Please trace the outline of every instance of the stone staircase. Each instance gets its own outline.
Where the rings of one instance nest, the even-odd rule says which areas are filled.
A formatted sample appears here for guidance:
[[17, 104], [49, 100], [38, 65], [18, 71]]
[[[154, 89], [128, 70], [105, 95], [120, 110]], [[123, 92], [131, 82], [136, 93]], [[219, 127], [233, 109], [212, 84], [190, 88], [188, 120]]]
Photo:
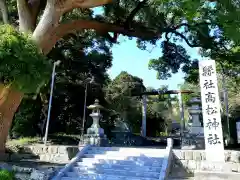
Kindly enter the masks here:
[[170, 164], [172, 155], [172, 140], [166, 148], [167, 149], [141, 148], [136, 148], [114, 147], [99, 147], [87, 146], [78, 153], [76, 157], [72, 159], [70, 163], [65, 166], [52, 180], [94, 180], [92, 179], [101, 180], [163, 180], [167, 178], [168, 172], [170, 168]]

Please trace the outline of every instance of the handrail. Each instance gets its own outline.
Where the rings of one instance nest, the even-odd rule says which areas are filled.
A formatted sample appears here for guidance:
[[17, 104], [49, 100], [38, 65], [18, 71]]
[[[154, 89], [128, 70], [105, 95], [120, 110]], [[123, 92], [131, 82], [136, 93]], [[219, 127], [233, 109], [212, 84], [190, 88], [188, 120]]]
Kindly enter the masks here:
[[80, 160], [80, 159], [91, 146], [92, 145], [87, 145], [79, 151], [75, 157], [71, 159], [71, 161], [67, 164], [66, 164], [64, 168], [59, 171], [56, 176], [53, 177], [52, 180], [60, 180], [61, 177], [68, 171], [69, 171], [69, 170], [76, 162]]
[[159, 176], [159, 180], [165, 180], [167, 177], [169, 173], [170, 167], [171, 169], [171, 164], [173, 153], [172, 154], [173, 140], [170, 138], [168, 138], [167, 141], [167, 145], [164, 158], [162, 164], [161, 171]]

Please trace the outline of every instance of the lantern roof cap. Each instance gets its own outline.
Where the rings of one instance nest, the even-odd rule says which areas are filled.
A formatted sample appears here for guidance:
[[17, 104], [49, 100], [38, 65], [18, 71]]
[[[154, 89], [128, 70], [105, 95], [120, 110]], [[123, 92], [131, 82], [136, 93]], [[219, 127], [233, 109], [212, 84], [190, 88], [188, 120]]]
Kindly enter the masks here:
[[191, 99], [188, 103], [189, 104], [193, 104], [191, 105], [197, 104], [201, 104], [201, 98], [199, 97], [195, 97]]
[[103, 106], [99, 104], [99, 100], [97, 99], [93, 102], [95, 103], [89, 106], [88, 105], [88, 109], [93, 109], [91, 110], [98, 109], [104, 109], [104, 107]]

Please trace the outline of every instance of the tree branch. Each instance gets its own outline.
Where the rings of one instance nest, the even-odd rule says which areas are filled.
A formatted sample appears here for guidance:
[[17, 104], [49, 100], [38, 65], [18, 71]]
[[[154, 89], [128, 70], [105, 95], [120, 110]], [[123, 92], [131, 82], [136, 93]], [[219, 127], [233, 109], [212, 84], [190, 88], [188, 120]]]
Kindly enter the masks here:
[[8, 11], [6, 3], [6, 0], [0, 0], [0, 7], [2, 15], [3, 21], [6, 25], [7, 24], [9, 23]]
[[92, 29], [98, 32], [115, 32], [119, 34], [121, 34], [132, 37], [136, 37], [141, 38], [147, 40], [159, 37], [159, 35], [151, 31], [145, 30], [147, 29], [131, 30], [126, 30], [124, 27], [106, 23], [104, 23], [92, 20], [78, 20], [67, 23], [58, 25], [55, 29], [46, 35], [42, 40], [40, 44], [40, 48], [41, 47], [44, 54], [47, 54], [56, 43], [57, 41], [66, 35], [70, 33], [76, 33], [77, 31], [81, 31], [85, 29]]
[[195, 44], [191, 44], [189, 40], [188, 41], [187, 37], [180, 33], [174, 30], [169, 29], [171, 30], [168, 31], [178, 36], [184, 40], [188, 45], [189, 46], [193, 48], [194, 47], [198, 47], [201, 45]]
[[[112, 0], [81, 0], [53, 0], [55, 1], [55, 5], [59, 8], [57, 10], [60, 12], [65, 13], [71, 11], [72, 9], [79, 8], [91, 8], [100, 6], [111, 3], [114, 1]], [[47, 0], [50, 1], [52, 0]]]
[[[115, 32], [114, 31], [113, 37], [108, 33], [106, 33], [106, 37], [109, 41], [113, 43], [117, 43], [117, 41], [119, 34]], [[103, 35], [104, 37], [104, 34]]]
[[[138, 12], [146, 3], [149, 0], [142, 0], [144, 1], [139, 1], [139, 2], [136, 7], [137, 8], [135, 8], [131, 11], [124, 24], [124, 28], [129, 29], [131, 29], [131, 23]], [[111, 41], [109, 42], [116, 43], [117, 41], [117, 39], [119, 35], [118, 33], [114, 32], [114, 36], [112, 37], [107, 31], [106, 34], [107, 32], [106, 37]]]
[[[59, 21], [61, 16], [65, 13], [75, 8], [89, 8], [103, 5], [112, 2], [112, 0], [97, 0], [99, 1], [93, 0], [47, 0], [46, 6], [44, 10], [44, 12], [35, 30], [34, 30], [32, 38], [40, 47], [43, 51], [45, 44], [47, 43], [43, 41], [46, 40], [46, 37], [49, 37], [49, 33], [54, 31], [59, 25]], [[56, 40], [55, 42], [51, 47], [56, 44]], [[17, 0], [20, 1], [25, 1], [23, 0]], [[51, 46], [47, 45], [49, 49], [49, 47]]]
[[201, 31], [198, 27], [198, 26], [205, 25], [211, 25], [211, 23], [206, 22], [202, 22], [192, 25], [187, 24], [189, 23], [182, 23], [171, 28], [172, 27], [166, 28], [166, 29], [165, 33], [166, 31], [165, 37], [167, 40], [168, 42], [170, 39], [168, 36], [169, 33], [172, 33], [181, 38], [189, 45], [187, 46], [194, 47], [198, 47], [201, 45], [197, 44], [191, 44], [189, 40], [188, 40], [186, 36], [185, 36], [179, 32], [177, 32], [178, 29], [184, 26], [188, 27], [189, 28], [193, 28], [198, 29], [203, 36], [205, 36], [203, 32], [201, 32]]
[[139, 1], [138, 6], [137, 4], [136, 8], [133, 9], [130, 14], [127, 18], [124, 24], [124, 27], [128, 29], [132, 28], [130, 27], [130, 23], [134, 20], [133, 19], [141, 8], [144, 8], [142, 7], [146, 4], [147, 0], [142, 0], [144, 1]]
[[46, 4], [46, 0], [28, 0], [28, 5], [32, 18], [32, 22], [34, 25], [35, 28], [36, 26], [37, 18], [41, 9], [41, 6], [42, 8], [44, 4], [44, 8]]

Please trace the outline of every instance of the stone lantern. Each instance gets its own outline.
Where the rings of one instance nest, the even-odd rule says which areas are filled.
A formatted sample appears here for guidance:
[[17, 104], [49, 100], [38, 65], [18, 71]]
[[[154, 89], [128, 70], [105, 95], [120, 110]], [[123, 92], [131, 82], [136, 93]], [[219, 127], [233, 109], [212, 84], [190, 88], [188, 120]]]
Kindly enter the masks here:
[[201, 99], [197, 97], [194, 98], [192, 98], [188, 103], [189, 105], [188, 112], [189, 110], [190, 120], [188, 127], [189, 131], [185, 133], [182, 139], [182, 149], [203, 149], [205, 148], [204, 135], [204, 128], [202, 127], [201, 116], [202, 112], [201, 103]]
[[93, 111], [92, 112], [90, 115], [92, 117], [93, 121], [93, 122], [90, 128], [87, 129], [87, 134], [95, 134], [101, 136], [105, 135], [104, 134], [104, 129], [101, 128], [99, 124], [99, 122], [102, 117], [101, 112], [100, 114], [100, 110], [104, 109], [103, 106], [102, 107], [99, 103], [99, 101], [97, 98], [92, 106], [91, 104], [88, 108], [87, 106], [87, 108]]
[[105, 109], [99, 104], [99, 100], [96, 99], [94, 103], [94, 104], [89, 106], [88, 109], [92, 110], [92, 113], [89, 115], [92, 117], [93, 121], [92, 125], [87, 129], [87, 134], [84, 135], [83, 139], [83, 143], [85, 144], [89, 144], [99, 146], [104, 146], [108, 144], [108, 141], [106, 136], [104, 133], [104, 129], [101, 128], [99, 122], [102, 117], [100, 110]]
[[191, 120], [190, 118], [191, 123], [189, 123], [189, 126], [190, 134], [193, 134], [203, 136], [204, 134], [204, 130], [202, 126], [201, 117], [202, 110], [201, 105], [201, 99], [199, 98], [192, 98], [189, 102], [190, 107], [188, 109], [189, 113]]

